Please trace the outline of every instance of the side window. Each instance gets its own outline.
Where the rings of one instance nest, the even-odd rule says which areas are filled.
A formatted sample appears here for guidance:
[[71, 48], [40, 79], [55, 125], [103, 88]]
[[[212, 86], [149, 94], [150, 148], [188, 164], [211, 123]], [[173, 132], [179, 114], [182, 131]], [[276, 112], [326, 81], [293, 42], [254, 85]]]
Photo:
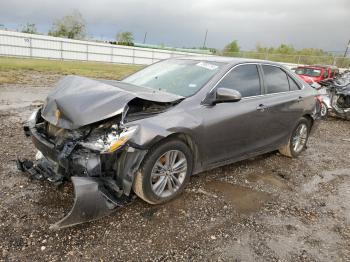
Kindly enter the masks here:
[[289, 85], [286, 73], [281, 69], [275, 66], [263, 65], [262, 68], [263, 68], [265, 84], [266, 85], [267, 93], [268, 94], [283, 92], [289, 91]]
[[325, 69], [324, 74], [324, 78], [328, 78], [328, 69]]
[[261, 93], [259, 76], [257, 66], [252, 64], [248, 64], [246, 65], [242, 65], [235, 68], [226, 75], [219, 83], [216, 87], [223, 87], [228, 88], [239, 91], [241, 93], [242, 97], [246, 97], [260, 95]]
[[288, 76], [289, 85], [290, 87], [290, 91], [293, 91], [300, 90], [300, 88], [296, 82], [292, 78]]

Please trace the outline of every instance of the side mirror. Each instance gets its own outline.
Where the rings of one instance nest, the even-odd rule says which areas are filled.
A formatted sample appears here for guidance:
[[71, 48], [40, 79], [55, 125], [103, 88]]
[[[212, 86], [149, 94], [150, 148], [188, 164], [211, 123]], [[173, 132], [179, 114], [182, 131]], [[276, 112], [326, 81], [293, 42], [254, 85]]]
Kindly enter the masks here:
[[218, 103], [231, 102], [236, 102], [241, 100], [242, 96], [240, 92], [239, 91], [221, 87], [216, 90], [216, 97], [214, 101], [214, 104]]

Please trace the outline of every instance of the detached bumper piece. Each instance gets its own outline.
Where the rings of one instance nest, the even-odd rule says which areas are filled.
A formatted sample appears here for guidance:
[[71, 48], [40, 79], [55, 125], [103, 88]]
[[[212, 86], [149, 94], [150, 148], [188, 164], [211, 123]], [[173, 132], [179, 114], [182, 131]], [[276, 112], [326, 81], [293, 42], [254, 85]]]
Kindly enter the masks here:
[[[56, 223], [50, 226], [50, 229], [56, 230], [99, 219], [110, 214], [120, 208], [132, 202], [136, 197], [133, 195], [128, 196], [121, 194], [120, 190], [113, 179], [106, 177], [86, 177], [72, 176], [71, 180], [73, 184], [75, 194], [73, 207], [66, 216]], [[29, 160], [25, 160], [17, 159], [17, 168], [21, 171], [29, 173], [31, 179], [43, 180], [47, 179], [57, 185], [62, 183], [64, 177], [58, 173], [53, 171], [53, 168], [47, 160], [40, 161], [36, 164]]]
[[131, 197], [124, 196], [117, 198], [110, 192], [111, 188], [108, 184], [112, 181], [106, 181], [102, 179], [87, 177], [71, 177], [73, 183], [75, 194], [74, 203], [72, 208], [68, 214], [62, 219], [50, 227], [50, 229], [60, 229], [95, 220], [108, 215], [115, 211], [119, 208], [131, 203], [134, 198], [130, 196]]

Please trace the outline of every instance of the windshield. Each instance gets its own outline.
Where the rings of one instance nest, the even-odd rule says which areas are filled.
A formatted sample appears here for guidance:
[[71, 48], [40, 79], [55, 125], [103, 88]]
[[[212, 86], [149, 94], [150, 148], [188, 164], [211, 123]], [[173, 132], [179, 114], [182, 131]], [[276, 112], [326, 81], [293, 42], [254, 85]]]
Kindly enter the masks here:
[[308, 68], [297, 68], [295, 71], [296, 74], [309, 76], [314, 77], [320, 76], [321, 75], [321, 71], [320, 69]]
[[131, 75], [123, 80], [121, 81], [131, 84], [151, 88], [186, 97], [191, 96], [204, 86], [220, 69], [225, 64], [216, 62], [208, 62], [196, 60], [190, 60], [172, 59], [156, 63], [145, 68]]

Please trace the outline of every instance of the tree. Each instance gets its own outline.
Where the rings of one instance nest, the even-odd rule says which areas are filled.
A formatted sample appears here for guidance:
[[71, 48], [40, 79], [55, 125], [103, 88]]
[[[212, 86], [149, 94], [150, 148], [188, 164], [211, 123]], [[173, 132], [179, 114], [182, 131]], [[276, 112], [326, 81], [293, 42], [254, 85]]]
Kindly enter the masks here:
[[58, 20], [54, 22], [52, 28], [49, 32], [48, 35], [59, 37], [64, 37], [72, 39], [82, 39], [85, 37], [86, 33], [86, 25], [84, 20], [80, 12], [76, 10], [70, 15], [65, 16], [60, 20]]
[[285, 62], [307, 64], [315, 64], [319, 63], [326, 64], [333, 64], [334, 58], [332, 54], [321, 49], [305, 48], [300, 50], [296, 49], [292, 46], [287, 44], [282, 44], [276, 48], [272, 47], [264, 47], [258, 44], [256, 47], [256, 53], [252, 52], [246, 57], [265, 59], [276, 61]]
[[134, 45], [134, 38], [132, 32], [126, 31], [125, 32], [121, 32], [116, 35], [117, 44], [122, 45], [126, 45], [130, 46]]
[[22, 33], [37, 34], [37, 32], [36, 25], [33, 23], [25, 23], [27, 24], [23, 26], [21, 30]]
[[224, 55], [231, 56], [237, 56], [240, 51], [240, 48], [238, 44], [237, 40], [235, 40], [231, 42], [227, 45], [225, 47], [223, 51]]

